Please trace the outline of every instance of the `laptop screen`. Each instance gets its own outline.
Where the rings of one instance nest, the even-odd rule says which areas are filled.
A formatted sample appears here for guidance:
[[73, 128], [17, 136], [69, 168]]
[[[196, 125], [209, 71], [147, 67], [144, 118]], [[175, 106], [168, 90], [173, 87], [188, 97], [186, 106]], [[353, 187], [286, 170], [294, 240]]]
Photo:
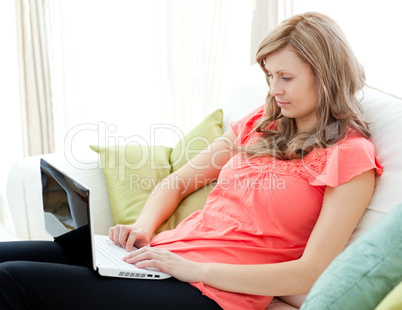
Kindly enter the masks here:
[[89, 210], [89, 190], [85, 187], [59, 171], [43, 159], [41, 159], [40, 166], [41, 170], [42, 192], [43, 207], [45, 216], [45, 226], [48, 233], [54, 237], [57, 237], [71, 231], [88, 224]]

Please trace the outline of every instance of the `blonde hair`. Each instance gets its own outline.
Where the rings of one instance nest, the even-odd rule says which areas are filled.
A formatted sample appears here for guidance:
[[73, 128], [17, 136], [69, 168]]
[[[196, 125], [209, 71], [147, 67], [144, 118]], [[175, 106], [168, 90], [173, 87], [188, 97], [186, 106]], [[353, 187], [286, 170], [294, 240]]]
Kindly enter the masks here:
[[[316, 110], [318, 121], [317, 130], [306, 133], [298, 133], [294, 119], [284, 117], [274, 98], [268, 93], [265, 106], [265, 116], [254, 130], [262, 134], [258, 143], [243, 148], [247, 154], [255, 156], [272, 156], [282, 159], [301, 158], [317, 147], [327, 147], [336, 143], [346, 136], [348, 128], [352, 128], [362, 134], [366, 139], [370, 137], [367, 124], [363, 117], [360, 104], [355, 95], [365, 84], [365, 75], [364, 70], [355, 57], [348, 43], [344, 34], [337, 24], [329, 17], [319, 13], [311, 12], [294, 16], [286, 20], [266, 36], [261, 43], [257, 52], [256, 59], [263, 71], [267, 74], [264, 63], [267, 56], [286, 47], [290, 46], [302, 60], [309, 64], [315, 75], [318, 94], [318, 102]], [[276, 128], [269, 126], [273, 121], [277, 124]], [[267, 81], [269, 86], [269, 77]]]

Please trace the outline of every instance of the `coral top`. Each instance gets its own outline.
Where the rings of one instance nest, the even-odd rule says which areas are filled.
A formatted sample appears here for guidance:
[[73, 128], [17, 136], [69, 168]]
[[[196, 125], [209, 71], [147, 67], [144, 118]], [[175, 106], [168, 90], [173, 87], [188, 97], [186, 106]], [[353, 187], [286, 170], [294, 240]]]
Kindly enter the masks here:
[[[301, 257], [320, 212], [326, 186], [335, 187], [368, 170], [375, 169], [379, 175], [383, 171], [375, 156], [373, 144], [356, 132], [349, 131], [348, 136], [337, 145], [324, 149], [313, 151], [303, 159], [293, 160], [279, 160], [268, 157], [249, 159], [236, 155], [229, 160], [221, 171], [217, 184], [209, 195], [204, 209], [194, 213], [182, 222], [176, 229], [163, 232], [154, 237], [151, 243], [153, 247], [165, 248], [187, 259], [199, 262], [209, 262], [235, 264], [266, 264], [283, 262], [297, 259]], [[203, 294], [214, 300], [224, 309], [265, 309], [273, 297], [233, 293], [224, 291], [199, 283], [190, 283], [200, 289]], [[237, 136], [237, 143], [251, 142], [260, 135], [252, 130], [263, 114], [263, 105], [239, 121], [231, 124]]]

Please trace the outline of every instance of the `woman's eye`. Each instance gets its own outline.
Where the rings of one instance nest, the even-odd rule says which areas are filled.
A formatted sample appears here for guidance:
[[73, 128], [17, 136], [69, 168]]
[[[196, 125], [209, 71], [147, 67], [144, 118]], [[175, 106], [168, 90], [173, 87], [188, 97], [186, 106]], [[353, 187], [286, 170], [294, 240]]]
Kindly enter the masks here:
[[[285, 81], [289, 81], [293, 78], [289, 77], [282, 76], [281, 79]], [[274, 78], [274, 77], [271, 73], [267, 73], [267, 74], [266, 76], [270, 79]]]

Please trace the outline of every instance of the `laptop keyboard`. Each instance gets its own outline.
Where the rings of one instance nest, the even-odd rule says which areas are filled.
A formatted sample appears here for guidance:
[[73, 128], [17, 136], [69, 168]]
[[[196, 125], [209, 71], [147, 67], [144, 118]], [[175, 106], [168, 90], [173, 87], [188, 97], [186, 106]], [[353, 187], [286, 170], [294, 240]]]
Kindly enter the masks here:
[[[166, 274], [160, 273], [158, 269], [154, 268], [146, 270], [138, 268], [134, 265], [123, 261], [123, 257], [127, 256], [129, 253], [122, 248], [117, 245], [106, 236], [102, 235], [94, 235], [95, 251], [96, 261], [96, 265], [100, 267], [118, 270], [118, 277], [130, 278], [157, 279], [162, 279], [170, 277], [170, 276]], [[132, 251], [137, 250], [134, 247]]]
[[106, 267], [110, 266], [113, 267], [128, 269], [138, 270], [138, 268], [131, 264], [124, 262], [122, 259], [130, 253], [117, 245], [106, 236], [100, 235], [94, 235], [96, 254], [95, 252], [97, 265], [100, 265]]

